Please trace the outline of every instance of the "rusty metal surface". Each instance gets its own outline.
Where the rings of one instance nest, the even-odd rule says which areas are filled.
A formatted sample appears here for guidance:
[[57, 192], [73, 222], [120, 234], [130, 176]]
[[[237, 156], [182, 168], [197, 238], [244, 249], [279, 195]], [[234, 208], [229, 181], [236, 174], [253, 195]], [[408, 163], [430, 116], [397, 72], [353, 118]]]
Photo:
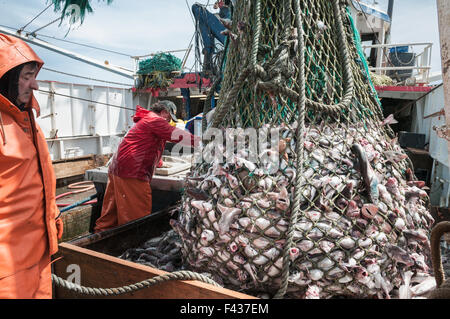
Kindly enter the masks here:
[[[441, 55], [442, 77], [444, 85], [445, 112], [447, 131], [450, 127], [450, 2], [447, 0], [437, 0], [438, 22], [440, 39]], [[450, 155], [450, 143], [447, 143], [448, 148], [448, 152]]]

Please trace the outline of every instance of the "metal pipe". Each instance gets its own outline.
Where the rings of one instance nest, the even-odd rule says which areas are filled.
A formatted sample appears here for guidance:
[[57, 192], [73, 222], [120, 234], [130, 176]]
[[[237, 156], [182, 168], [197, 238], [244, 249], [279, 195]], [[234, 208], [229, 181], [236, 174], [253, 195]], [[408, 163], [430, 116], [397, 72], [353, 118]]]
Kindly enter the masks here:
[[188, 50], [185, 55], [183, 59], [182, 65], [181, 68], [182, 72], [184, 68], [190, 53], [192, 48], [192, 44], [190, 44], [188, 48]]
[[363, 49], [368, 48], [388, 47], [403, 46], [432, 46], [433, 43], [429, 43], [429, 42], [427, 43], [399, 43], [381, 44], [363, 45]]
[[393, 7], [394, 5], [394, 0], [389, 0], [387, 13], [391, 21], [392, 24]]
[[374, 70], [378, 71], [382, 70], [386, 71], [387, 70], [412, 70], [416, 69], [421, 70], [428, 70], [432, 68], [428, 66], [418, 67], [420, 66], [406, 66], [404, 67], [370, 67], [369, 70]]
[[22, 35], [12, 31], [10, 31], [0, 26], [0, 32], [19, 38], [27, 42], [61, 54], [71, 58], [103, 69], [120, 75], [129, 78], [133, 79], [133, 72], [126, 71], [121, 68], [113, 66], [108, 66], [101, 62], [91, 58], [86, 57], [76, 53], [60, 48], [41, 40]]

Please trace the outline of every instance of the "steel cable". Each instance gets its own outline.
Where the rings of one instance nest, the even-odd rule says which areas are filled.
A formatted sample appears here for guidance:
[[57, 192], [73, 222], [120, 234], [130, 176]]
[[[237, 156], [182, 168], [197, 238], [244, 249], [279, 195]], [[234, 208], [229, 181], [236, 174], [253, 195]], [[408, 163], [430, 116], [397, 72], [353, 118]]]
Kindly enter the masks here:
[[95, 104], [99, 104], [112, 107], [124, 109], [128, 110], [135, 111], [135, 109], [111, 104], [95, 101], [78, 97], [76, 97], [69, 95], [58, 93], [53, 92], [39, 89], [38, 91], [44, 93], [61, 96], [64, 97], [70, 98], [87, 102], [90, 102]]
[[28, 23], [18, 30], [18, 32], [21, 32], [22, 31], [36, 19], [43, 13], [53, 5], [53, 3], [52, 3], [49, 5], [38, 14], [30, 21]]
[[131, 84], [122, 83], [118, 82], [115, 82], [104, 80], [97, 79], [83, 76], [69, 73], [64, 72], [45, 67], [42, 67], [42, 69], [48, 71], [65, 75], [75, 77], [92, 81], [95, 81], [105, 83], [118, 85], [131, 87], [133, 85]]

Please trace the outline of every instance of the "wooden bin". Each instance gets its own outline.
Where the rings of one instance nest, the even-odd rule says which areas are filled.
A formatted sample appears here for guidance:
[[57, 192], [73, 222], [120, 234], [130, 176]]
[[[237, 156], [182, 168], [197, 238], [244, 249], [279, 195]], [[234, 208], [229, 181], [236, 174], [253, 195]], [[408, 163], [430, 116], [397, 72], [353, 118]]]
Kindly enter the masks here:
[[[149, 239], [160, 235], [170, 229], [169, 221], [171, 217], [169, 213], [171, 207], [124, 225], [96, 234], [90, 234], [69, 242], [59, 244], [59, 251], [53, 264], [53, 273], [58, 276], [69, 281], [79, 275], [80, 285], [95, 288], [113, 288], [131, 284], [167, 273], [167, 272], [147, 266], [124, 260], [117, 257], [128, 248], [137, 247]], [[218, 287], [198, 281], [190, 280], [185, 281], [171, 280], [138, 291], [117, 296], [102, 297], [78, 294], [65, 288], [54, 285], [54, 298], [125, 298], [180, 299], [255, 299], [255, 297], [227, 289]]]

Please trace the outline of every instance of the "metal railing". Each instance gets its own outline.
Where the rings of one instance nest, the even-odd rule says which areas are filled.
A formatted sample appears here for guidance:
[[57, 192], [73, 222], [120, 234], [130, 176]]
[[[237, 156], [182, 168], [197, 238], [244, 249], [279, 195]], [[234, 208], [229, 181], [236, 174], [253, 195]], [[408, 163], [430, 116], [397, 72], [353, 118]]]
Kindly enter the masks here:
[[[410, 75], [416, 79], [416, 83], [429, 83], [430, 72], [431, 68], [431, 63], [432, 43], [394, 43], [390, 44], [384, 44], [364, 45], [362, 46], [363, 50], [370, 49], [377, 49], [377, 63], [376, 67], [369, 67], [369, 70], [378, 74], [388, 75], [386, 71], [402, 71], [413, 70], [412, 75]], [[414, 58], [415, 60], [414, 65], [409, 65], [412, 63], [403, 63], [406, 65], [398, 66], [394, 66], [389, 56], [389, 48], [403, 47], [405, 46], [411, 48], [413, 53], [415, 47], [419, 47], [420, 49], [419, 53], [416, 53]], [[398, 51], [394, 50], [394, 54]]]

